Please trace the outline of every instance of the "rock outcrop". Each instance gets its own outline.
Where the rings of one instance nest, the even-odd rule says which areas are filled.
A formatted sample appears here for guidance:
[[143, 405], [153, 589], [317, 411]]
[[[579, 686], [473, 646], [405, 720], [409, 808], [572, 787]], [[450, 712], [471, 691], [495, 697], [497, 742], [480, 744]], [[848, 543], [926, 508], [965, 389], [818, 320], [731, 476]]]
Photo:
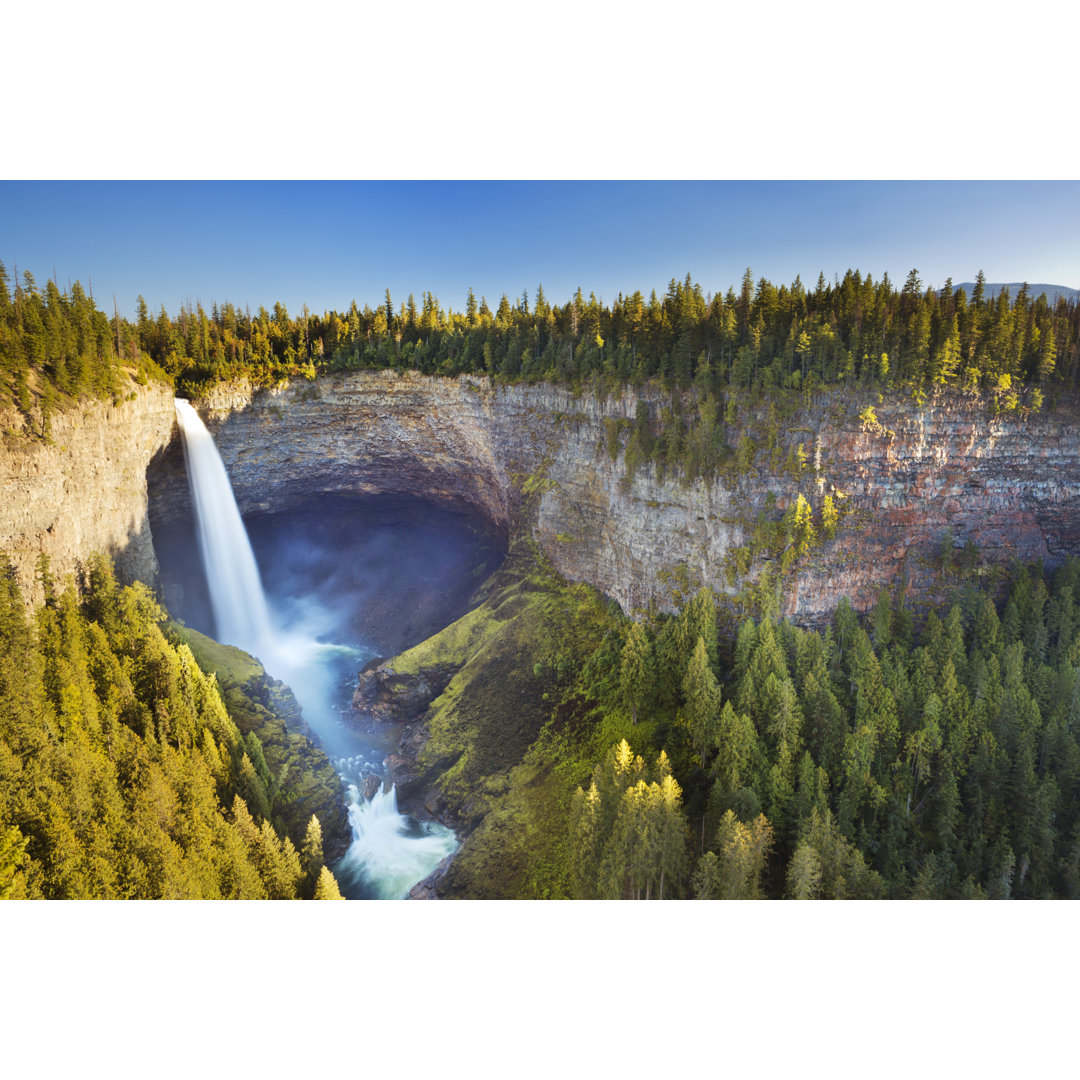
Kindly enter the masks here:
[[132, 396], [116, 403], [88, 400], [52, 417], [49, 441], [26, 436], [7, 436], [0, 452], [0, 549], [9, 555], [27, 603], [40, 604], [43, 594], [35, 569], [42, 553], [48, 557], [53, 575], [59, 579], [76, 572], [86, 558], [97, 551], [113, 556], [120, 581], [154, 581], [157, 569], [148, 517], [147, 468], [153, 456], [171, 441], [175, 421], [172, 391], [158, 383], [132, 390]]
[[455, 673], [456, 668], [435, 668], [422, 670], [415, 673], [395, 673], [390, 661], [376, 666], [370, 665], [360, 672], [352, 703], [355, 710], [381, 722], [406, 722], [418, 719], [434, 699], [439, 696]]
[[[771, 461], [763, 454], [736, 479], [682, 482], [645, 464], [629, 476], [623, 451], [638, 399], [631, 387], [606, 398], [547, 385], [493, 386], [483, 379], [383, 372], [328, 376], [267, 391], [241, 385], [217, 389], [200, 407], [228, 468], [242, 512], [269, 511], [299, 504], [322, 493], [412, 494], [474, 513], [502, 533], [528, 529], [555, 567], [570, 580], [590, 582], [629, 611], [652, 604], [668, 609], [702, 583], [727, 592], [755, 573], [753, 534], [758, 517], [776, 517], [802, 493], [818, 511], [826, 493], [843, 494], [847, 513], [835, 539], [818, 547], [798, 564], [785, 595], [785, 612], [803, 622], [819, 621], [846, 595], [860, 609], [873, 603], [882, 587], [901, 579], [915, 599], [932, 591], [943, 541], [961, 548], [970, 540], [983, 563], [1042, 557], [1052, 563], [1080, 547], [1080, 438], [1074, 435], [1070, 410], [994, 418], [984, 403], [952, 394], [921, 404], [892, 399], [876, 405], [877, 423], [860, 421], [861, 399], [851, 393], [829, 393], [785, 417]], [[152, 518], [190, 513], [181, 449], [173, 444], [151, 469]], [[800, 443], [809, 465], [801, 475], [776, 466]], [[740, 547], [750, 552], [749, 574], [734, 577], [732, 553]], [[765, 414], [750, 414], [726, 433], [733, 446], [744, 422], [761, 432]]]

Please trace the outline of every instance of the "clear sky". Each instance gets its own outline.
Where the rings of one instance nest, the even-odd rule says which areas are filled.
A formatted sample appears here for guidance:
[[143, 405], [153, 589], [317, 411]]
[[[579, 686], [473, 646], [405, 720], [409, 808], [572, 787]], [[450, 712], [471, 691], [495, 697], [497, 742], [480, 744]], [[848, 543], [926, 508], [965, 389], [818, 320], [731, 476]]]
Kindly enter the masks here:
[[100, 308], [108, 309], [115, 293], [122, 313], [131, 316], [140, 292], [155, 312], [163, 303], [172, 314], [186, 300], [272, 307], [279, 299], [294, 313], [305, 303], [314, 311], [381, 302], [388, 287], [396, 304], [430, 289], [445, 306], [462, 309], [469, 286], [494, 305], [504, 291], [513, 298], [542, 284], [550, 301], [564, 303], [578, 286], [610, 302], [620, 292], [663, 290], [669, 280], [690, 274], [708, 294], [737, 286], [746, 267], [780, 285], [800, 275], [806, 285], [852, 268], [901, 283], [910, 269], [917, 268], [926, 286], [972, 279], [981, 267], [989, 281], [1032, 281], [1080, 287], [1080, 181], [849, 181], [534, 182], [396, 181], [51, 182], [0, 182], [0, 260], [43, 281], [55, 273], [62, 287], [75, 280], [91, 285]]

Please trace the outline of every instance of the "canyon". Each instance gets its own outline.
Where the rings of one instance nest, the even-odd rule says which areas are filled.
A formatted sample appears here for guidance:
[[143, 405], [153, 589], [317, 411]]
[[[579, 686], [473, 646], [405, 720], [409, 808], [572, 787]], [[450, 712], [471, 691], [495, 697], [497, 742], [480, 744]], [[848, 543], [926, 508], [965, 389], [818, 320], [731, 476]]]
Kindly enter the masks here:
[[[802, 498], [812, 506], [818, 535], [781, 580], [780, 610], [802, 625], [821, 625], [844, 597], [864, 611], [890, 586], [918, 605], [941, 601], [954, 580], [951, 565], [979, 574], [1016, 559], [1054, 564], [1080, 551], [1080, 476], [1072, 404], [1052, 403], [1039, 412], [995, 414], [994, 401], [944, 393], [923, 402], [853, 390], [728, 401], [722, 438], [732, 448], [715, 477], [690, 480], [647, 461], [632, 466], [643, 402], [657, 437], [670, 399], [654, 388], [606, 393], [545, 385], [494, 385], [482, 378], [365, 371], [259, 389], [245, 382], [218, 386], [196, 403], [224, 460], [240, 511], [252, 520], [329, 520], [331, 507], [361, 507], [364, 497], [411, 497], [463, 516], [486, 537], [502, 566], [463, 583], [475, 609], [411, 649], [367, 664], [355, 692], [353, 722], [404, 721], [401, 729], [375, 724], [389, 748], [384, 764], [406, 811], [454, 828], [462, 845], [413, 894], [478, 897], [532, 895], [529, 866], [550, 856], [528, 848], [533, 799], [554, 799], [539, 738], [552, 714], [564, 643], [579, 625], [597, 627], [611, 614], [594, 591], [568, 588], [563, 580], [591, 585], [633, 615], [651, 608], [674, 610], [702, 584], [728, 597], [755, 583], [768, 558], [777, 559], [777, 523]], [[120, 578], [167, 586], [169, 546], [194, 515], [171, 392], [151, 385], [112, 403], [87, 402], [54, 419], [50, 441], [7, 435], [0, 491], [0, 539], [32, 604], [43, 598], [35, 570], [43, 553], [57, 578], [76, 571], [94, 550], [113, 555]], [[328, 853], [339, 856], [348, 844], [342, 804], [322, 809]], [[392, 611], [415, 607], [395, 571], [403, 562], [397, 548], [384, 576]], [[296, 708], [273, 728], [282, 741], [308, 734]], [[841, 511], [833, 536], [820, 528], [827, 495]], [[247, 696], [286, 690], [259, 670]], [[349, 569], [349, 543], [332, 546], [331, 563]], [[314, 755], [325, 776], [320, 798], [335, 788], [329, 760]], [[285, 572], [271, 556], [262, 573], [271, 583]], [[260, 737], [275, 745], [261, 712]], [[155, 534], [165, 570], [159, 575]]]
[[[555, 569], [570, 581], [590, 583], [630, 613], [651, 606], [670, 611], [701, 584], [729, 594], [753, 577], [764, 559], [753, 543], [758, 520], [775, 519], [802, 494], [817, 511], [828, 492], [844, 510], [835, 538], [816, 544], [785, 579], [781, 611], [802, 624], [821, 623], [844, 596], [859, 610], [872, 606], [883, 587], [901, 584], [914, 603], [937, 597], [943, 549], [971, 547], [980, 565], [1041, 559], [1050, 566], [1080, 549], [1080, 445], [1068, 405], [994, 416], [988, 403], [951, 392], [920, 402], [856, 391], [831, 391], [791, 407], [781, 419], [771, 455], [759, 450], [753, 465], [732, 476], [684, 482], [646, 462], [629, 475], [624, 451], [640, 395], [649, 404], [656, 427], [662, 398], [655, 389], [604, 394], [547, 385], [494, 385], [478, 376], [438, 377], [409, 372], [363, 372], [301, 380], [267, 390], [244, 382], [218, 385], [196, 404], [219, 446], [242, 513], [266, 513], [315, 503], [322, 494], [413, 495], [474, 516], [499, 538], [530, 534]], [[152, 528], [191, 515], [184, 461], [168, 389], [153, 385], [116, 404], [86, 403], [54, 418], [51, 442], [7, 438], [0, 490], [0, 546], [10, 554], [21, 584], [41, 600], [34, 569], [42, 552], [60, 577], [97, 549], [114, 555], [122, 579], [156, 580]], [[767, 405], [747, 401], [724, 433], [733, 447], [746, 431], [761, 445]], [[808, 462], [802, 471], [777, 467], [801, 444]], [[731, 554], [742, 547], [749, 556], [736, 574]], [[877, 416], [865, 419], [871, 401]]]
[[[764, 556], [752, 548], [757, 521], [776, 518], [802, 494], [817, 510], [828, 492], [844, 510], [837, 535], [816, 545], [785, 580], [782, 613], [804, 624], [821, 623], [844, 596], [859, 610], [872, 605], [883, 588], [900, 583], [915, 604], [938, 597], [943, 545], [976, 552], [979, 565], [1043, 559], [1050, 566], [1080, 549], [1080, 460], [1069, 407], [994, 416], [987, 403], [952, 393], [921, 403], [894, 398], [877, 403], [873, 423], [859, 417], [874, 395], [835, 391], [798, 405], [784, 417], [771, 458], [759, 450], [755, 465], [736, 477], [682, 481], [646, 462], [628, 475], [625, 452], [610, 452], [616, 438], [624, 450], [640, 394], [631, 387], [607, 396], [548, 385], [496, 385], [472, 376], [449, 378], [386, 372], [327, 376], [266, 391], [246, 384], [217, 387], [199, 405], [226, 463], [242, 513], [270, 512], [333, 493], [415, 495], [473, 515], [502, 537], [529, 533], [555, 569], [570, 581], [592, 584], [630, 613], [653, 606], [670, 611], [702, 584], [728, 594], [757, 572]], [[150, 523], [190, 512], [182, 455], [174, 440], [150, 465]], [[761, 446], [766, 406], [747, 403], [725, 434], [731, 446], [750, 431]], [[802, 474], [773, 466], [801, 444], [808, 459]], [[732, 552], [747, 548], [751, 558], [745, 574], [732, 573]], [[662, 404], [659, 392], [645, 390], [655, 425]]]

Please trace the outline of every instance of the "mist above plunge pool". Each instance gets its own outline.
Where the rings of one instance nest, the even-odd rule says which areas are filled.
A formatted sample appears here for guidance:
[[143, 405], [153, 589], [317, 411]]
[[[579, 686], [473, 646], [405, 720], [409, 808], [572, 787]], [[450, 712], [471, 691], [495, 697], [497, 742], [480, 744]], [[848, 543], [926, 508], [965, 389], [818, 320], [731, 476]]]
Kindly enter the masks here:
[[[503, 559], [505, 544], [474, 518], [413, 497], [321, 495], [277, 513], [250, 514], [243, 518], [262, 577], [262, 586], [274, 610], [292, 621], [306, 619], [321, 626], [320, 638], [336, 632], [349, 642], [362, 643], [373, 655], [390, 656], [421, 642], [468, 611], [470, 596]], [[153, 526], [163, 592], [170, 613], [212, 637], [217, 631], [196, 541], [193, 520], [170, 520]]]

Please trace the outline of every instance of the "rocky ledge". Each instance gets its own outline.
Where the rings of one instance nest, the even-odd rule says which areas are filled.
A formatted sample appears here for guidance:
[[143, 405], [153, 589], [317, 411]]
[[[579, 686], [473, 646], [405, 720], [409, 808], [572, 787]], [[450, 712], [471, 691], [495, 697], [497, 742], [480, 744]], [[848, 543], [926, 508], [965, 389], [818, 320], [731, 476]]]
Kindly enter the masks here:
[[172, 391], [158, 383], [138, 388], [132, 383], [123, 397], [111, 402], [87, 399], [53, 416], [48, 440], [20, 430], [20, 417], [2, 417], [6, 433], [0, 446], [0, 550], [9, 556], [26, 601], [35, 606], [45, 598], [35, 570], [41, 556], [48, 557], [52, 574], [59, 579], [78, 573], [88, 556], [100, 552], [113, 557], [119, 579], [126, 584], [138, 579], [153, 584], [158, 570], [148, 517], [147, 472], [149, 461], [171, 441], [175, 421]]

